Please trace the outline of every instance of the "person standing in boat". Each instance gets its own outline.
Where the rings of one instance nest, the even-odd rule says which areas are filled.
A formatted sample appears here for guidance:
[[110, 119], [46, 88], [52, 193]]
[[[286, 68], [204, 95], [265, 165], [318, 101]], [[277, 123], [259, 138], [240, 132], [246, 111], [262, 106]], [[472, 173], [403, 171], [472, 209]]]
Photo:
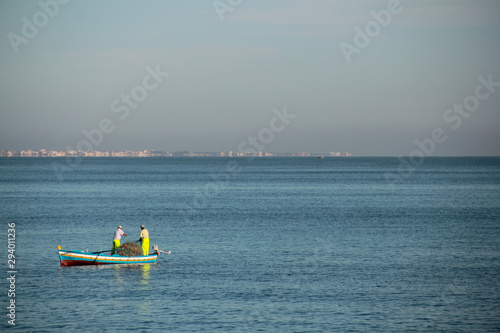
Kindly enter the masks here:
[[149, 255], [149, 233], [147, 229], [146, 230], [144, 225], [141, 225], [141, 229], [140, 238], [139, 240], [142, 244], [143, 255]]
[[122, 230], [122, 226], [120, 224], [114, 234], [113, 243], [111, 254], [111, 255], [115, 254], [115, 249], [119, 248], [121, 244], [120, 245], [120, 241], [123, 234], [123, 236], [129, 236]]

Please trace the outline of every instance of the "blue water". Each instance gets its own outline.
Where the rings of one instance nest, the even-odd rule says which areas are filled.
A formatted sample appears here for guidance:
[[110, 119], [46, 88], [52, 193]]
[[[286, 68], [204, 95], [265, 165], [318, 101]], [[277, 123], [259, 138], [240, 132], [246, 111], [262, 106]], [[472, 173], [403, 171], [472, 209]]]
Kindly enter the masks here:
[[[398, 158], [232, 158], [88, 158], [70, 163], [62, 158], [0, 158], [0, 218], [5, 240], [9, 223], [16, 223], [16, 330], [27, 332], [115, 331], [210, 332], [491, 332], [500, 330], [500, 158], [427, 158], [418, 166], [404, 165]], [[138, 266], [60, 267], [57, 248], [94, 251], [110, 249], [114, 230], [120, 224], [129, 236], [125, 240], [138, 240], [141, 223], [149, 229], [151, 242], [173, 253], [160, 256], [158, 264]], [[3, 310], [1, 330], [10, 326], [6, 314], [8, 283], [2, 278], [0, 297]], [[7, 243], [2, 241], [2, 272], [7, 278]]]

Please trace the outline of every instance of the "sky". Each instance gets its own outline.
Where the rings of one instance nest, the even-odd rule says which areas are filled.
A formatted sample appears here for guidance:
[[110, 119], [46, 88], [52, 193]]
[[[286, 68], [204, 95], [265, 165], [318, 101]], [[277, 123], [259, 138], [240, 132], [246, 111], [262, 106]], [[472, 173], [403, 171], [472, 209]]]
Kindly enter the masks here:
[[356, 156], [499, 156], [500, 150], [500, 2], [496, 0], [469, 1], [461, 0], [336, 0], [147, 0], [58, 0], [22, 1], [0, 0], [0, 149], [45, 149], [64, 150], [81, 148], [87, 150], [239, 151], [254, 147], [269, 152], [349, 152]]

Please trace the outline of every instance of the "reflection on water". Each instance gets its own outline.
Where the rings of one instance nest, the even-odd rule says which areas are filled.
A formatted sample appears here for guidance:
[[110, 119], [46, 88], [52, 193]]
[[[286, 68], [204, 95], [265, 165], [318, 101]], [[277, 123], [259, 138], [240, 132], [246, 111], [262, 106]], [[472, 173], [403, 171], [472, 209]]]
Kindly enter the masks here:
[[141, 266], [141, 284], [139, 288], [144, 294], [142, 301], [140, 304], [140, 312], [144, 322], [147, 323], [154, 321], [154, 317], [152, 316], [151, 307], [152, 305], [151, 300], [150, 293], [152, 289], [149, 285], [151, 264], [145, 264]]
[[142, 275], [141, 283], [143, 286], [147, 286], [149, 284], [150, 274], [150, 264], [143, 264], [145, 265], [141, 265], [141, 269]]
[[[140, 296], [133, 301], [134, 305], [140, 314], [143, 322], [149, 322], [154, 320], [151, 313], [151, 297], [152, 287], [150, 284], [150, 277], [152, 266], [151, 264], [145, 264], [141, 265], [113, 265], [114, 279], [114, 284], [117, 289], [118, 295], [124, 292], [130, 292], [130, 290], [136, 290]], [[113, 305], [118, 308], [123, 300], [121, 296], [113, 298], [116, 303]]]
[[113, 265], [114, 279], [114, 284], [117, 286], [121, 286], [124, 284], [139, 282], [139, 284], [143, 290], [149, 290], [148, 286], [150, 278], [151, 264], [145, 264], [141, 265]]
[[116, 286], [120, 286], [123, 285], [123, 279], [121, 275], [122, 269], [123, 268], [119, 265], [113, 265], [114, 274], [115, 280], [114, 279], [115, 283]]

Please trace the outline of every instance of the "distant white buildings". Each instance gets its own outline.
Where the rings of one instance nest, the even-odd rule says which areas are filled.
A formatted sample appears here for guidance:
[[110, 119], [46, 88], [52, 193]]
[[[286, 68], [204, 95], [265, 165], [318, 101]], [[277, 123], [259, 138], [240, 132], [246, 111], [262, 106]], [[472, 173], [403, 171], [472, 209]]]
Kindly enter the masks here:
[[260, 151], [244, 153], [230, 151], [228, 152], [191, 152], [185, 151], [172, 153], [155, 150], [151, 150], [133, 151], [129, 150], [121, 151], [79, 151], [74, 150], [66, 151], [48, 150], [44, 149], [38, 150], [27, 150], [0, 150], [0, 157], [168, 157], [173, 156], [196, 157], [302, 157], [313, 156], [346, 157], [351, 156], [351, 153], [343, 152], [331, 152], [327, 154], [309, 153], [305, 152], [293, 153], [273, 153]]
[[338, 152], [330, 152], [328, 156], [337, 157], [347, 157], [352, 156], [352, 154], [347, 152], [342, 152], [344, 153]]

